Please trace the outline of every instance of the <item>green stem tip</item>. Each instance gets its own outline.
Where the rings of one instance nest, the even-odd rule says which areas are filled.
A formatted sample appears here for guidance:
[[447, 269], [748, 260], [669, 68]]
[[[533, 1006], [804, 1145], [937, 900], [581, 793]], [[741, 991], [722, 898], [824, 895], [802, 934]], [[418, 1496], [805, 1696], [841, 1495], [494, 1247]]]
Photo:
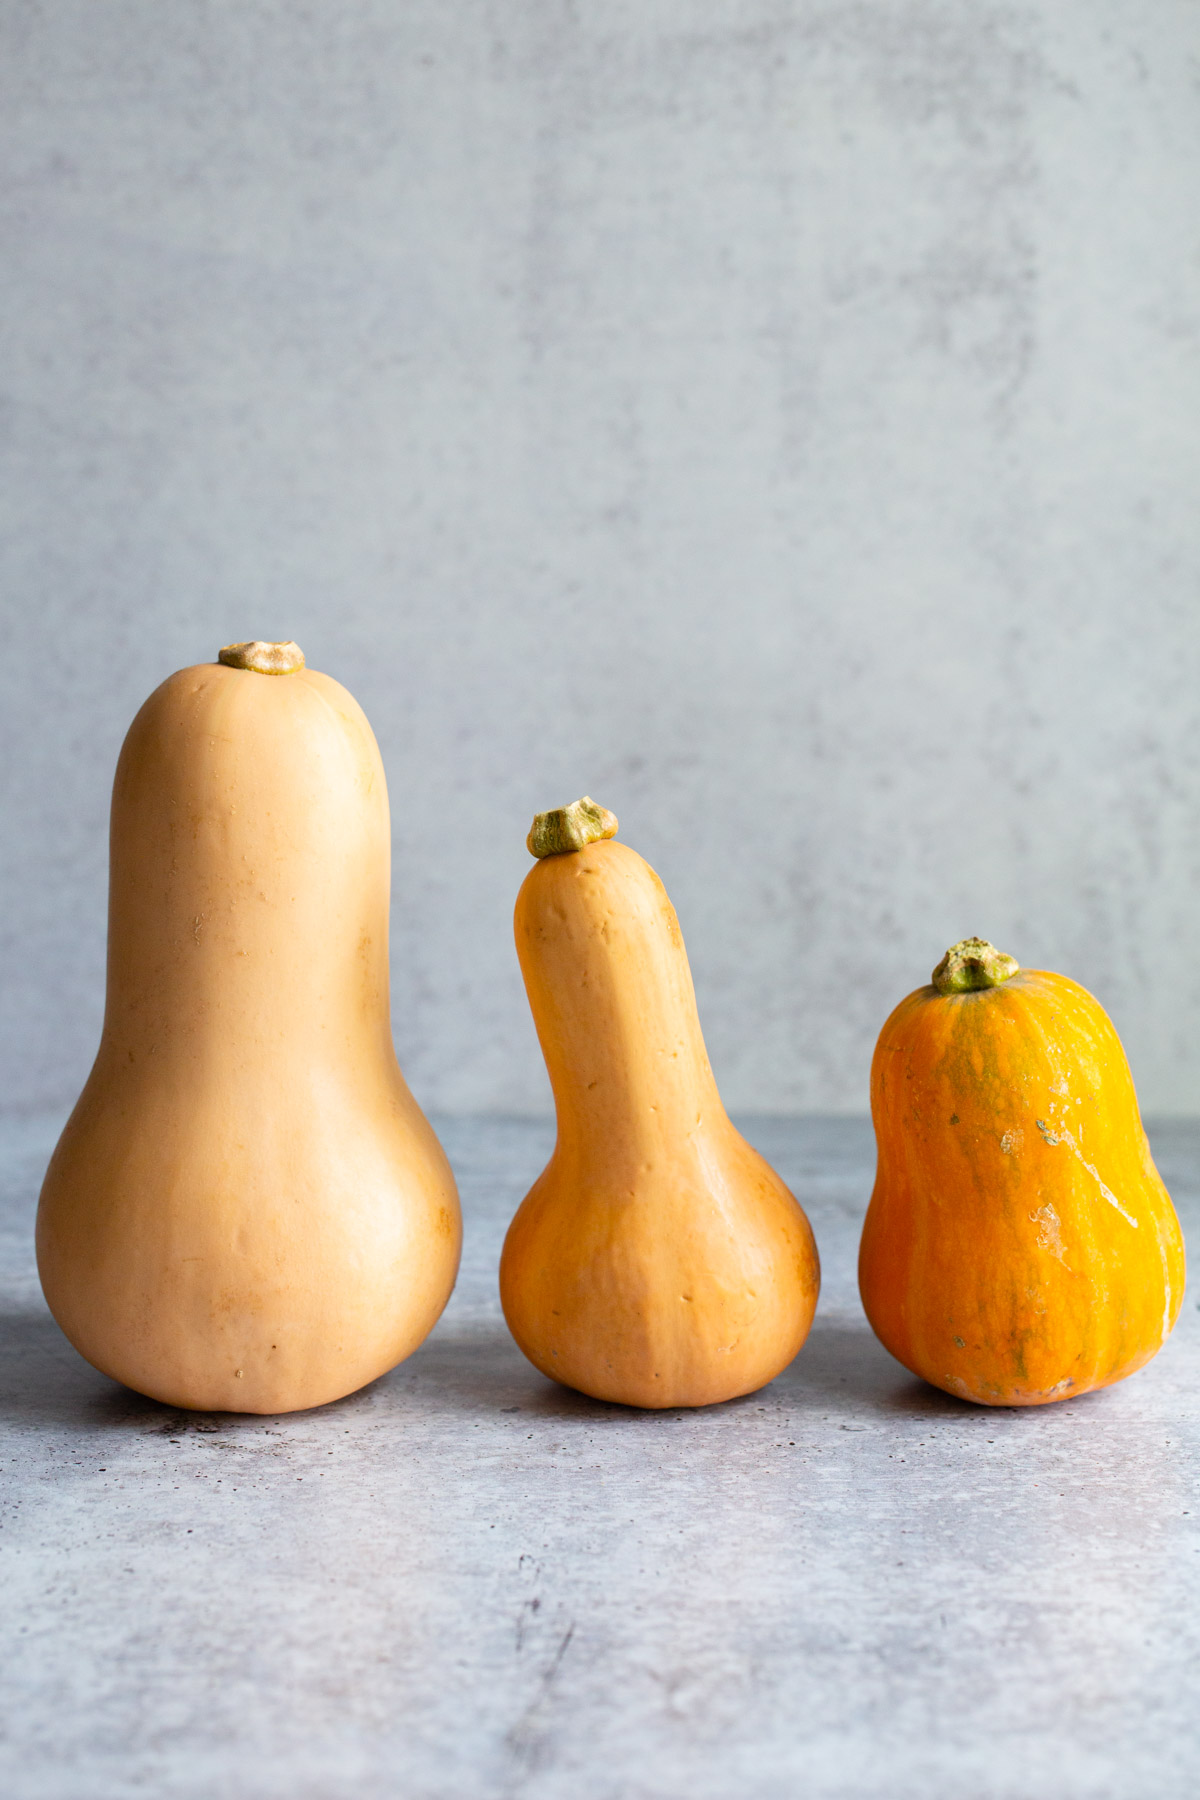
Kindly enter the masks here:
[[948, 949], [930, 977], [939, 994], [956, 994], [998, 986], [1018, 972], [1020, 966], [1014, 958], [998, 950], [989, 942], [977, 937], [971, 937], [960, 941]]
[[618, 829], [617, 817], [586, 795], [562, 808], [536, 814], [526, 841], [531, 855], [538, 859], [580, 850], [590, 843], [614, 837]]

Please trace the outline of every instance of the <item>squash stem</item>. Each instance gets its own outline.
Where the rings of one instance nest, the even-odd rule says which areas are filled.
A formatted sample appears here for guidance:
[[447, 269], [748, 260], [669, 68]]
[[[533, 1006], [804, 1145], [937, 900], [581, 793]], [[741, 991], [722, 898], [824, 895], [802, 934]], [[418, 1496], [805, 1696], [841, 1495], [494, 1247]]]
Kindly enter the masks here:
[[999, 985], [1018, 972], [1020, 966], [1014, 958], [998, 950], [988, 941], [973, 936], [960, 941], [948, 949], [930, 977], [939, 994], [954, 994], [991, 988]]
[[272, 675], [290, 674], [305, 668], [304, 653], [293, 640], [278, 642], [254, 640], [229, 644], [219, 649], [218, 660], [221, 664], [234, 668]]
[[536, 814], [526, 841], [530, 854], [539, 859], [580, 850], [592, 842], [614, 837], [618, 829], [617, 817], [586, 795], [565, 807]]

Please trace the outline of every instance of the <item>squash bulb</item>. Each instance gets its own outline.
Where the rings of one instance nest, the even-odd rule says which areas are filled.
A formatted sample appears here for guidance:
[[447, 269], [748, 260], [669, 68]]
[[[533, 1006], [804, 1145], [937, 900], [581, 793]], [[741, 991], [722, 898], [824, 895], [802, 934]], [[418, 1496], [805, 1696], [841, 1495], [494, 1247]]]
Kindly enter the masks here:
[[650, 1408], [706, 1405], [759, 1389], [791, 1361], [808, 1335], [820, 1284], [817, 1253], [807, 1218], [779, 1177], [736, 1131], [724, 1111], [705, 1052], [686, 953], [674, 911], [659, 877], [634, 851], [611, 840], [617, 820], [588, 799], [535, 819], [528, 846], [538, 859], [516, 901], [515, 931], [520, 964], [555, 1098], [558, 1134], [553, 1157], [510, 1224], [501, 1260], [500, 1289], [506, 1320], [520, 1348], [542, 1373], [597, 1398]]
[[227, 647], [219, 663], [180, 670], [151, 694], [132, 724], [119, 759], [112, 801], [107, 1005], [98, 1058], [46, 1172], [37, 1219], [38, 1265], [47, 1302], [68, 1338], [94, 1366], [140, 1392], [180, 1407], [265, 1413], [307, 1408], [354, 1391], [418, 1347], [442, 1311], [456, 1277], [462, 1228], [449, 1164], [396, 1066], [389, 1016], [388, 935], [390, 824], [384, 772], [371, 728], [356, 702], [335, 680], [306, 668], [295, 645], [256, 644]]
[[1176, 1320], [1184, 1289], [1184, 1245], [1177, 1217], [1150, 1155], [1123, 1046], [1105, 1012], [1085, 989], [1062, 975], [1023, 969], [983, 940], [968, 938], [948, 951], [930, 983], [904, 999], [882, 1027], [872, 1066], [871, 1102], [878, 1147], [877, 1177], [861, 1240], [858, 1281], [867, 1318], [885, 1347], [913, 1373], [963, 1399], [994, 1405], [1040, 1405], [1120, 1381], [1155, 1356]]

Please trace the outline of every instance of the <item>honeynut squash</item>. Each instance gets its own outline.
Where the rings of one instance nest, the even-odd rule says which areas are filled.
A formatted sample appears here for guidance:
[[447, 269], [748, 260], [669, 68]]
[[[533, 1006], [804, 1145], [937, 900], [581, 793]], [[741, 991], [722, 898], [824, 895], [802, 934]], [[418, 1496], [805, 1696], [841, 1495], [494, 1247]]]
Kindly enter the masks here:
[[353, 1391], [406, 1357], [430, 1331], [453, 1288], [462, 1236], [457, 1192], [447, 1160], [396, 1066], [389, 1016], [388, 939], [390, 824], [384, 772], [370, 725], [348, 691], [310, 668], [294, 643], [228, 645], [215, 663], [180, 670], [153, 693], [132, 722], [113, 787], [107, 1003], [98, 1059], [52, 1159], [39, 1202], [36, 1248], [46, 1300], [69, 1340], [99, 1369], [145, 1394], [181, 1407], [270, 1413], [310, 1407]]
[[527, 845], [537, 859], [516, 900], [515, 930], [520, 963], [555, 1099], [559, 1134], [551, 1161], [523, 1202], [506, 1236], [499, 1276], [504, 1313], [519, 1347], [544, 1374], [600, 1399], [650, 1408], [707, 1405], [758, 1389], [788, 1364], [806, 1339], [817, 1299], [820, 1267], [808, 1220], [784, 1183], [733, 1127], [721, 1103], [703, 1044], [688, 961], [675, 913], [658, 875], [632, 849], [612, 841], [618, 825], [613, 815], [587, 798], [536, 818]]
[[971, 937], [951, 947], [925, 986], [903, 999], [883, 1026], [872, 1063], [871, 1104], [878, 1145], [877, 1177], [860, 1244], [859, 1281], [867, 1317], [886, 1348], [913, 1372], [960, 1398], [994, 1405], [1041, 1405], [1120, 1381], [1156, 1355], [1176, 1320], [1184, 1290], [1184, 1247], [1178, 1219], [1150, 1154], [1126, 1057], [1112, 1023], [1088, 991], [1064, 975], [1025, 969], [984, 940]]

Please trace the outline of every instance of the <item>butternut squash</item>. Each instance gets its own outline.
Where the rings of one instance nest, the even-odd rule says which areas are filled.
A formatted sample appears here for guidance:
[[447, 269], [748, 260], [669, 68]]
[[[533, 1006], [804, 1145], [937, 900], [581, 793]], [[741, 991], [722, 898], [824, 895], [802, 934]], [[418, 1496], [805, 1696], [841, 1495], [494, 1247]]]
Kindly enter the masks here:
[[649, 1408], [707, 1405], [753, 1391], [777, 1375], [799, 1351], [811, 1324], [820, 1281], [816, 1248], [805, 1213], [777, 1175], [734, 1129], [723, 1108], [705, 1052], [687, 957], [674, 910], [659, 877], [633, 850], [613, 841], [617, 819], [587, 798], [535, 819], [528, 846], [537, 859], [516, 900], [515, 929], [520, 964], [555, 1098], [558, 1132], [552, 1159], [523, 1202], [507, 1233], [499, 1274], [503, 1310], [519, 1347], [543, 1374], [600, 1399]]
[[70, 1341], [98, 1368], [139, 1391], [179, 1407], [273, 1413], [314, 1406], [359, 1388], [408, 1355], [430, 1331], [453, 1288], [462, 1237], [457, 1192], [447, 1160], [396, 1066], [388, 1010], [389, 812], [383, 768], [367, 718], [339, 683], [306, 667], [297, 646], [253, 643], [224, 648], [218, 662], [176, 672], [145, 701], [124, 742], [113, 787], [107, 1003], [98, 1058], [45, 1175], [37, 1222], [38, 1263], [47, 1302]]
[[1175, 1322], [1184, 1288], [1184, 1246], [1177, 1217], [1150, 1155], [1123, 1046], [1105, 1012], [1085, 989], [1062, 975], [1025, 969], [982, 939], [966, 939], [947, 952], [930, 982], [900, 1002], [883, 1027], [874, 1056], [870, 1096], [878, 1146], [877, 1179], [861, 1237], [860, 1292], [871, 1325], [886, 1348], [913, 1373], [961, 1398], [992, 1405], [1041, 1405], [1122, 1380], [1156, 1354]]

